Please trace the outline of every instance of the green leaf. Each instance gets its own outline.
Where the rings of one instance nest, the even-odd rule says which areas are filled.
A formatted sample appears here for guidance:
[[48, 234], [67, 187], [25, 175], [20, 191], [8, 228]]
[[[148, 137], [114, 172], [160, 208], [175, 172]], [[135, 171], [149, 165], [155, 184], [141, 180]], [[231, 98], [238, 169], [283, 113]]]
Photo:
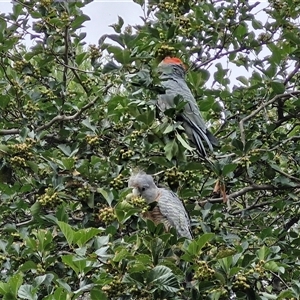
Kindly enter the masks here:
[[235, 35], [241, 38], [245, 36], [248, 30], [247, 31], [247, 27], [245, 23], [240, 23], [236, 29], [235, 30]]
[[75, 29], [81, 28], [83, 23], [90, 20], [90, 17], [84, 14], [80, 14], [82, 15], [77, 15], [73, 21], [72, 22], [72, 28]]
[[184, 148], [190, 151], [192, 151], [195, 149], [191, 147], [190, 147], [187, 143], [182, 137], [179, 133], [176, 133], [176, 137], [181, 144]]
[[129, 64], [132, 61], [131, 54], [130, 50], [126, 49], [122, 49], [116, 46], [109, 46], [107, 49], [108, 52], [114, 54], [114, 57], [117, 62], [123, 65]]
[[282, 82], [272, 81], [271, 84], [271, 86], [273, 90], [276, 94], [283, 94], [285, 91], [285, 86]]
[[237, 139], [233, 139], [232, 141], [232, 145], [237, 149], [241, 151], [243, 151], [244, 147], [242, 142], [241, 141]]
[[254, 29], [263, 29], [263, 25], [262, 25], [261, 21], [254, 19], [252, 21], [252, 25]]
[[174, 274], [172, 273], [171, 269], [165, 266], [155, 266], [149, 273], [147, 277], [148, 284], [149, 283], [151, 283], [159, 289], [159, 290], [176, 293], [179, 289], [178, 281], [177, 280]]
[[291, 298], [298, 296], [291, 290], [285, 290], [281, 292], [280, 293], [276, 299], [278, 300], [289, 299], [293, 299]]
[[268, 261], [264, 264], [264, 268], [266, 269], [277, 273], [278, 272], [283, 274], [285, 271], [285, 269], [284, 268], [279, 266], [275, 261]]
[[96, 133], [97, 126], [91, 124], [90, 121], [92, 121], [88, 118], [84, 120], [83, 119], [82, 124], [88, 128], [95, 133]]
[[71, 170], [73, 169], [75, 164], [75, 160], [72, 158], [66, 158], [61, 160], [63, 165], [64, 166], [66, 170]]
[[153, 110], [149, 110], [143, 114], [138, 115], [136, 118], [137, 121], [140, 121], [149, 126], [153, 123], [155, 116], [155, 111]]
[[259, 259], [262, 260], [266, 260], [268, 256], [270, 253], [270, 251], [268, 247], [264, 246], [263, 246], [258, 250], [257, 254]]
[[66, 238], [69, 245], [70, 247], [72, 244], [75, 236], [75, 232], [72, 229], [70, 225], [64, 222], [58, 221], [57, 222], [57, 223], [60, 228], [62, 232]]
[[297, 46], [300, 44], [300, 39], [297, 35], [292, 32], [286, 32], [285, 34], [284, 32], [284, 36], [283, 34], [284, 38], [285, 38], [293, 44]]
[[225, 77], [226, 77], [228, 69], [227, 71], [227, 69], [223, 69], [221, 62], [216, 64], [217, 72], [214, 73], [214, 78], [218, 83], [223, 84], [224, 82]]
[[242, 83], [246, 86], [250, 85], [249, 84], [249, 83], [246, 77], [244, 76], [238, 76], [236, 79]]
[[8, 282], [9, 286], [9, 289], [11, 293], [15, 296], [17, 295], [18, 291], [18, 290], [23, 282], [23, 274], [21, 273], [17, 273], [10, 278]]
[[37, 289], [33, 287], [34, 286], [27, 284], [25, 284], [21, 286], [18, 291], [18, 297], [21, 299], [33, 300], [37, 300], [38, 299], [37, 294]]
[[210, 233], [205, 233], [195, 240], [190, 243], [187, 248], [187, 252], [191, 254], [192, 255], [196, 255], [194, 256], [200, 255], [200, 252], [201, 250], [204, 246], [207, 243], [211, 240], [212, 240], [215, 235], [216, 234]]
[[168, 125], [164, 131], [163, 130], [163, 134], [166, 134], [174, 131], [175, 129], [173, 125]]
[[36, 269], [37, 267], [36, 263], [35, 263], [32, 261], [26, 261], [20, 268], [19, 270], [22, 272], [25, 272], [32, 269]]
[[274, 77], [277, 71], [277, 68], [275, 64], [270, 64], [270, 66], [266, 69], [263, 71], [265, 75], [267, 75], [271, 80]]
[[7, 106], [10, 101], [10, 99], [9, 95], [2, 95], [1, 98], [0, 104], [0, 108], [4, 109], [4, 108], [8, 107]]
[[165, 153], [166, 157], [170, 162], [174, 156], [178, 153], [178, 146], [175, 140], [171, 141], [169, 141], [164, 148]]
[[200, 111], [209, 111], [212, 107], [214, 104], [215, 103], [213, 98], [210, 97], [210, 98], [204, 100], [200, 100], [199, 103], [199, 107]]
[[74, 233], [74, 235], [73, 242], [77, 244], [79, 248], [85, 246], [86, 242], [97, 235], [102, 232], [102, 230], [94, 228], [84, 228]]
[[94, 288], [90, 293], [91, 297], [91, 300], [100, 300], [98, 299], [104, 300], [108, 300], [107, 295], [107, 294], [100, 290]]
[[122, 249], [119, 251], [115, 253], [115, 255], [112, 260], [115, 262], [119, 262], [123, 259], [130, 255], [130, 254], [128, 250], [123, 248], [124, 249]]
[[66, 156], [69, 156], [71, 153], [71, 148], [69, 146], [64, 144], [61, 144], [57, 146]]
[[230, 173], [231, 172], [232, 172], [236, 169], [237, 165], [238, 164], [232, 163], [225, 165], [222, 170], [222, 173], [224, 176]]
[[111, 205], [112, 201], [113, 201], [114, 197], [111, 191], [109, 190], [107, 190], [103, 188], [97, 188], [97, 193], [99, 193], [103, 196], [106, 201], [107, 201], [108, 205]]

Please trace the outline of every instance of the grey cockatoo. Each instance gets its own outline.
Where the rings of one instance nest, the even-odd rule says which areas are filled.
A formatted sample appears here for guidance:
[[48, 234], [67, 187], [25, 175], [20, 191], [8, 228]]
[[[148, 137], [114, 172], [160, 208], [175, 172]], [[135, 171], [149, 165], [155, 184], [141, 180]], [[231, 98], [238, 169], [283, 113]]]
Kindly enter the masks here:
[[158, 188], [155, 184], [152, 176], [140, 171], [130, 177], [128, 184], [133, 190], [132, 194], [135, 196], [141, 196], [148, 204], [157, 203], [153, 210], [147, 212], [145, 216], [150, 219], [156, 224], [163, 223], [167, 232], [172, 226], [176, 229], [178, 236], [187, 238], [192, 239], [190, 228], [190, 222], [189, 217], [182, 202], [175, 193], [171, 191], [164, 188]]
[[178, 116], [183, 123], [184, 128], [187, 135], [190, 140], [195, 146], [201, 156], [204, 157], [207, 155], [203, 142], [204, 140], [211, 152], [214, 146], [218, 146], [218, 141], [214, 135], [209, 131], [200, 112], [195, 99], [185, 80], [186, 68], [180, 59], [175, 57], [167, 57], [158, 65], [158, 70], [160, 73], [161, 85], [166, 89], [165, 94], [159, 95], [158, 103], [157, 104], [161, 111], [174, 107], [175, 108], [174, 99], [177, 95], [181, 96], [186, 103], [182, 112]]

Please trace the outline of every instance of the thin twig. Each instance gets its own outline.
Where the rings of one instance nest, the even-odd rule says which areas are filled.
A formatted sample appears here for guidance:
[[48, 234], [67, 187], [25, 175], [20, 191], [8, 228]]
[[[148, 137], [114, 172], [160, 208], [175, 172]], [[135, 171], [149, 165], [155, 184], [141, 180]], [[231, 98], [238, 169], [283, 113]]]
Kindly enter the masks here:
[[267, 106], [279, 100], [279, 99], [288, 98], [292, 96], [299, 95], [300, 93], [300, 91], [295, 91], [284, 94], [280, 94], [275, 96], [270, 100], [266, 102], [261, 105], [250, 114], [241, 120], [239, 123], [241, 138], [243, 144], [245, 147], [246, 142], [245, 138], [245, 134], [244, 123], [249, 120], [253, 117], [255, 116], [263, 109]]
[[284, 86], [285, 85], [292, 79], [295, 74], [297, 74], [300, 68], [300, 62], [297, 62], [295, 66], [295, 68], [286, 78], [284, 82]]
[[[298, 184], [294, 186], [287, 186], [277, 187], [273, 185], [269, 184], [261, 184], [263, 185], [252, 184], [252, 185], [245, 187], [238, 191], [234, 192], [226, 197], [228, 198], [226, 199], [233, 199], [241, 196], [247, 194], [247, 193], [252, 191], [269, 190], [273, 191], [276, 190], [282, 190], [291, 189], [300, 188], [300, 184]], [[202, 201], [200, 201], [199, 204], [203, 206], [204, 205], [209, 202], [212, 203], [221, 203], [223, 202], [223, 198], [212, 198]]]

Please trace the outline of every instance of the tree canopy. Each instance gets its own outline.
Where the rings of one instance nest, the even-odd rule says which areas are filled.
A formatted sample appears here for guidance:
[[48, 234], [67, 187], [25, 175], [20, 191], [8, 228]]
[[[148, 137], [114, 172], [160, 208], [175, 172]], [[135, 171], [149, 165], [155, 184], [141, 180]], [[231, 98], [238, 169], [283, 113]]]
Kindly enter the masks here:
[[[135, 0], [145, 11], [141, 26], [125, 25], [121, 15], [113, 26], [115, 33], [99, 37], [99, 45], [86, 45], [84, 23], [90, 19], [81, 9], [91, 1], [18, 0], [13, 2], [12, 13], [0, 15], [0, 225], [0, 294], [3, 299], [211, 299], [300, 299], [299, 237], [300, 147], [300, 92], [299, 87], [300, 31], [298, 26], [300, 1], [270, 0], [264, 11], [267, 19], [262, 23], [257, 14], [260, 4], [244, 0], [210, 1], [179, 0], [173, 1], [151, 0]], [[219, 138], [221, 146], [209, 158], [210, 164], [199, 157], [189, 143], [176, 114], [182, 107], [180, 100], [177, 107], [162, 116], [155, 106], [160, 87], [156, 65], [166, 56], [179, 56], [187, 66], [187, 82], [211, 131]], [[146, 203], [128, 200], [127, 180], [135, 167], [154, 175], [156, 182], [175, 191], [185, 204], [191, 218], [194, 239], [190, 241], [177, 237], [175, 231], [165, 232], [162, 224], [155, 226], [151, 221], [140, 218]], [[234, 65], [247, 71], [243, 77], [230, 71]], [[214, 185], [219, 180], [221, 194], [213, 193]], [[25, 48], [24, 37], [32, 39], [32, 46]]]

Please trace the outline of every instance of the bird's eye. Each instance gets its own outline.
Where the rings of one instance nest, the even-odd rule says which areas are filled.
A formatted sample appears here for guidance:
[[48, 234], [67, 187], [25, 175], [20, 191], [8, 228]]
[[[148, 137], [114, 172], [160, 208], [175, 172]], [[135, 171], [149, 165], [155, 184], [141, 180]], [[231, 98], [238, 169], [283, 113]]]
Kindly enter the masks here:
[[142, 187], [141, 190], [143, 193], [146, 189], [146, 187]]

